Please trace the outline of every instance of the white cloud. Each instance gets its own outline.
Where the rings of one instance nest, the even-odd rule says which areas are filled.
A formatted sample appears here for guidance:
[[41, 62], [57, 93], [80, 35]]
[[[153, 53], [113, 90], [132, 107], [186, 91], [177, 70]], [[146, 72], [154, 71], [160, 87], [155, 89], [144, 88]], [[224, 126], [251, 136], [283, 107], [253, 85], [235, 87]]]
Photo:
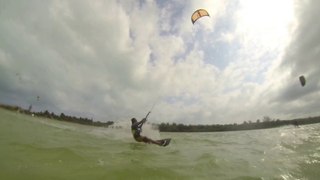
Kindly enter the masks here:
[[[313, 114], [317, 103], [312, 101], [308, 106], [308, 102], [318, 96], [319, 81], [314, 77], [319, 71], [315, 68], [309, 69], [319, 52], [317, 37], [318, 26], [308, 30], [313, 18], [300, 13], [300, 25], [295, 34], [296, 39], [292, 40], [292, 31], [296, 25], [291, 1], [271, 2], [240, 1], [237, 3], [233, 1], [174, 1], [165, 3], [152, 1], [99, 1], [95, 2], [81, 1], [56, 1], [3, 2], [5, 9], [0, 15], [0, 85], [0, 103], [17, 103], [25, 106], [32, 104], [39, 110], [48, 110], [92, 117], [104, 121], [128, 118], [132, 116], [141, 117], [155, 104], [151, 118], [156, 122], [206, 123], [204, 124], [241, 122], [245, 120], [253, 120], [264, 115], [271, 115], [277, 117], [290, 117]], [[230, 54], [232, 58], [225, 68], [221, 68], [208, 60], [208, 52], [221, 48], [217, 41], [228, 47], [221, 50], [221, 54]], [[206, 7], [211, 16], [194, 25], [189, 21], [193, 10]], [[296, 81], [295, 75], [305, 73], [308, 77], [308, 93], [295, 89], [296, 83], [286, 83]], [[318, 12], [306, 4], [301, 4], [308, 9], [316, 16]], [[310, 63], [299, 61], [302, 57], [307, 57]], [[298, 101], [297, 96], [304, 96], [303, 101]], [[307, 110], [298, 110], [305, 106], [311, 107]], [[34, 99], [38, 95], [42, 99], [38, 102]], [[301, 34], [309, 31], [307, 38]], [[222, 55], [219, 61], [225, 61]], [[308, 22], [302, 23], [301, 18]], [[291, 62], [286, 59], [296, 59]]]
[[221, 39], [220, 37], [219, 40], [220, 41], [228, 43], [232, 43], [234, 41], [235, 37], [235, 35], [231, 33], [227, 32], [226, 33], [222, 33], [221, 35]]

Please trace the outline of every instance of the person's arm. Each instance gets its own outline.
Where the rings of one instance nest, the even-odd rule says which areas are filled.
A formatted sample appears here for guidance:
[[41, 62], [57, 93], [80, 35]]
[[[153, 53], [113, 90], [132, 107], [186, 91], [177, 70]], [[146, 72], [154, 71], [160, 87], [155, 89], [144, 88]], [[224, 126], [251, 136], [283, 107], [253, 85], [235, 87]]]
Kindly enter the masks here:
[[138, 123], [138, 127], [142, 127], [142, 125], [146, 122], [146, 118], [144, 118]]

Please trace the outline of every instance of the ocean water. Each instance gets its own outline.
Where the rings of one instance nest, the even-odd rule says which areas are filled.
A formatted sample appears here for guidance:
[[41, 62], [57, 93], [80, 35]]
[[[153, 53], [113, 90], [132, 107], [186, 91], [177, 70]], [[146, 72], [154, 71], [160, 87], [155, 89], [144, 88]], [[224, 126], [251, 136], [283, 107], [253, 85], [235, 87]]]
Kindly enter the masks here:
[[320, 178], [320, 124], [307, 125], [296, 128], [292, 126], [271, 129], [233, 132], [191, 133], [160, 133], [149, 126], [145, 127], [143, 133], [154, 139], [172, 137], [171, 144], [165, 148], [154, 145], [138, 143], [133, 140], [130, 133], [130, 120], [121, 123], [123, 128], [103, 128], [86, 126], [25, 115], [0, 109], [0, 180], [28, 179], [32, 180], [41, 179], [76, 180], [137, 179], [141, 180], [174, 179], [226, 179], [230, 180], [235, 179], [306, 179], [315, 180]]

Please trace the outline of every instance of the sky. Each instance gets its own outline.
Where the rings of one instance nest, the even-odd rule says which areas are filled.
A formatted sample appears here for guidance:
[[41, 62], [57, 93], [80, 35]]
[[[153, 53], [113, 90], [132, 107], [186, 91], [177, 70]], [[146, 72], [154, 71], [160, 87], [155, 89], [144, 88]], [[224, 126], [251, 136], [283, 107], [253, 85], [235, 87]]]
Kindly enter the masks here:
[[[142, 118], [150, 111], [149, 121], [155, 123], [218, 124], [241, 123], [245, 121], [255, 121], [266, 116], [276, 119], [289, 119], [319, 115], [320, 99], [320, 69], [320, 24], [318, 20], [320, 13], [320, 0], [202, 0], [157, 0], [99, 0], [95, 1], [77, 0], [34, 0], [22, 1], [0, 0], [0, 103], [20, 106], [27, 109], [31, 104], [33, 111], [47, 111], [91, 118], [97, 121], [128, 121], [133, 117]], [[207, 10], [210, 15], [202, 18], [192, 24], [190, 15], [199, 8]], [[305, 87], [300, 86], [299, 75], [304, 75], [307, 81]]]

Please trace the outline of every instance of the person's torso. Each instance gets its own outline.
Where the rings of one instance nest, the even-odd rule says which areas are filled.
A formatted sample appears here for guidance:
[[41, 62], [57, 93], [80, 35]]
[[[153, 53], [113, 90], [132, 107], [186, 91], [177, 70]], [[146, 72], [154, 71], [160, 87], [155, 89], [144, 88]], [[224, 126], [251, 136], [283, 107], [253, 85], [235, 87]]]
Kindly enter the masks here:
[[140, 136], [141, 131], [141, 127], [137, 126], [140, 125], [138, 123], [135, 123], [131, 126], [131, 130], [134, 137], [136, 137]]

